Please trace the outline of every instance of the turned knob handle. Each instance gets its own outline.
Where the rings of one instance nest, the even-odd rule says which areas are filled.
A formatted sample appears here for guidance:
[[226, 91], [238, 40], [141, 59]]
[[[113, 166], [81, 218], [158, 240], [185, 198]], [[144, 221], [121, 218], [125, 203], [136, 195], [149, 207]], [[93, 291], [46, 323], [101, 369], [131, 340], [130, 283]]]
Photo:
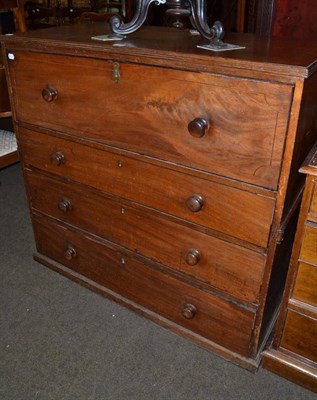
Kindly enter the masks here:
[[64, 254], [65, 258], [70, 261], [71, 260], [76, 256], [76, 251], [72, 246], [68, 246], [68, 247]]
[[59, 210], [63, 211], [64, 213], [68, 212], [72, 210], [72, 206], [71, 202], [67, 199], [63, 199], [65, 198], [61, 199], [58, 203], [58, 206]]
[[58, 94], [57, 90], [53, 87], [48, 85], [44, 89], [43, 87], [42, 94], [42, 98], [48, 103], [53, 101], [57, 99]]
[[58, 151], [53, 153], [50, 158], [51, 163], [56, 166], [60, 166], [60, 165], [64, 164], [65, 160], [65, 157], [63, 153]]
[[191, 266], [194, 266], [200, 261], [201, 255], [199, 251], [193, 248], [194, 249], [187, 250], [189, 251], [185, 254], [184, 259], [187, 264]]
[[195, 306], [191, 304], [186, 304], [182, 312], [182, 314], [186, 319], [190, 320], [194, 318], [197, 310]]
[[188, 123], [188, 130], [190, 134], [194, 137], [195, 137], [199, 138], [204, 136], [209, 127], [208, 121], [206, 119], [202, 118], [195, 118], [195, 119]]
[[202, 209], [204, 205], [204, 201], [202, 197], [200, 195], [196, 195], [196, 194], [188, 198], [186, 202], [186, 205], [189, 210], [193, 212], [197, 212], [201, 210]]

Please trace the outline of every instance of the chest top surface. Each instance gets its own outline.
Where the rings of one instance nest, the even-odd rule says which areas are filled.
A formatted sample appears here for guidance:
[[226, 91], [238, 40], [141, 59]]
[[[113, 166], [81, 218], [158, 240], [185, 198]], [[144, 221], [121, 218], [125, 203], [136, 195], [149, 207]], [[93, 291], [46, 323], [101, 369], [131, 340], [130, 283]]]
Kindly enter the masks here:
[[317, 44], [282, 38], [271, 38], [270, 40], [249, 34], [228, 34], [225, 38], [226, 42], [237, 44], [245, 47], [245, 49], [226, 51], [216, 53], [197, 48], [197, 44], [205, 43], [205, 39], [199, 36], [191, 35], [190, 30], [180, 30], [162, 27], [144, 27], [122, 41], [106, 42], [92, 40], [91, 37], [107, 33], [109, 28], [103, 23], [66, 26], [52, 29], [32, 31], [26, 33], [0, 37], [5, 43], [7, 48], [23, 48], [28, 50], [81, 56], [86, 57], [111, 58], [133, 62], [200, 71], [223, 73], [240, 76], [269, 78], [278, 80], [293, 81], [299, 78], [307, 78], [317, 70]]

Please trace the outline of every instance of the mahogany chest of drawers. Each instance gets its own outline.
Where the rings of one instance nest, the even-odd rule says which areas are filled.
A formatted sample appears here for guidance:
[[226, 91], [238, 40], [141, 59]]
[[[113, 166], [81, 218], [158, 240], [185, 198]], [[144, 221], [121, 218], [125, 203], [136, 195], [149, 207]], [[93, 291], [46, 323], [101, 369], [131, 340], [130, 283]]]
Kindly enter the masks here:
[[307, 175], [305, 187], [291, 261], [286, 288], [272, 348], [265, 351], [264, 364], [267, 368], [291, 380], [317, 392], [317, 262], [317, 145], [316, 143], [300, 171]]
[[275, 321], [285, 281], [292, 242], [297, 208], [304, 179], [297, 172], [306, 151], [317, 137], [316, 120], [317, 88], [316, 55], [309, 45], [297, 52], [295, 44], [278, 40], [269, 43], [246, 35], [232, 37], [229, 41], [245, 45], [247, 49], [217, 54], [209, 53], [195, 46], [203, 40], [187, 32], [158, 28], [145, 28], [120, 43], [102, 43], [91, 40], [91, 36], [104, 33], [105, 25], [94, 24], [66, 27], [3, 38], [3, 53], [6, 60], [17, 133], [37, 247], [36, 260], [87, 286], [129, 307], [233, 361], [250, 369], [258, 367], [261, 352]]

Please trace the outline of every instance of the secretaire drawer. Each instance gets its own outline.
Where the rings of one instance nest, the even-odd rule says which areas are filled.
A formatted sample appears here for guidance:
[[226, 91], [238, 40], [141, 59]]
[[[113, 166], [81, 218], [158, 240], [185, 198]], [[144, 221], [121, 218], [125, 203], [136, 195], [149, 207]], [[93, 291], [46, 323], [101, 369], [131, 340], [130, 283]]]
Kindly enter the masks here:
[[266, 248], [274, 207], [274, 200], [269, 198], [175, 171], [165, 167], [143, 162], [144, 158], [135, 159], [72, 142], [36, 132], [19, 129], [20, 146], [24, 162], [38, 168], [100, 189], [106, 192], [114, 194], [193, 222], [228, 234]]
[[304, 229], [302, 246], [301, 248], [300, 255], [300, 259], [317, 265], [317, 224], [315, 223], [310, 222], [306, 222]]
[[17, 119], [21, 121], [77, 135], [165, 160], [266, 187], [276, 189], [278, 180], [292, 94], [292, 86], [266, 82], [182, 71], [107, 61], [14, 51], [14, 60], [9, 61]]
[[293, 291], [293, 297], [307, 303], [317, 306], [317, 265], [310, 265], [306, 263], [300, 262], [298, 268], [298, 270], [294, 288]]
[[317, 215], [317, 177], [316, 177], [313, 182], [313, 192], [310, 205], [309, 213], [315, 216]]
[[317, 362], [317, 347], [316, 343], [317, 333], [317, 319], [310, 316], [306, 315], [293, 311], [289, 310], [287, 316], [281, 343], [281, 346], [312, 361]]
[[65, 182], [57, 180], [36, 172], [26, 171], [26, 179], [31, 207], [40, 212], [66, 222], [137, 252], [149, 258], [173, 268], [186, 274], [196, 281], [202, 281], [241, 301], [249, 303], [258, 303], [259, 294], [266, 256], [202, 233], [163, 217], [161, 213], [151, 212], [144, 208], [132, 206], [114, 199], [110, 199], [94, 189], [72, 182]]
[[53, 224], [48, 220], [34, 217], [34, 226], [38, 251], [42, 254], [72, 269], [99, 284], [179, 324], [243, 356], [248, 356], [251, 333], [253, 328], [254, 314], [251, 310], [246, 309], [184, 283], [157, 270], [150, 268], [126, 253], [118, 250], [117, 248], [88, 236], [81, 235], [62, 226]]

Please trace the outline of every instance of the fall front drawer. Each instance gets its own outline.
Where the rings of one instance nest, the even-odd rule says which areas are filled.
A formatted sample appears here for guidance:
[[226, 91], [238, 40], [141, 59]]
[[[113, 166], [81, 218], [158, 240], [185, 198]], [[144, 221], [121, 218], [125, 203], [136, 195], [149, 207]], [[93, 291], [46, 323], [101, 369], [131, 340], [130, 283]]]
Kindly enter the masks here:
[[133, 257], [130, 253], [107, 242], [102, 242], [91, 236], [80, 234], [74, 230], [55, 224], [44, 218], [33, 216], [34, 229], [37, 241], [37, 248], [40, 253], [60, 263], [90, 279], [94, 282], [103, 286], [109, 290], [118, 293], [126, 298], [159, 314], [168, 319], [233, 351], [245, 356], [249, 355], [250, 338], [252, 331], [254, 319], [254, 313], [250, 310], [224, 300], [207, 292], [186, 284], [153, 268], [148, 267]]
[[14, 83], [14, 96], [18, 120], [40, 126], [88, 138], [120, 148], [131, 150], [158, 158], [273, 189], [277, 187], [293, 88], [289, 85], [190, 72], [102, 60], [79, 58], [14, 51], [14, 60], [9, 63], [10, 73]]
[[34, 171], [26, 170], [26, 179], [31, 207], [35, 210], [68, 223], [142, 254], [149, 258], [182, 272], [196, 281], [204, 282], [213, 286], [241, 301], [249, 303], [258, 303], [259, 294], [265, 261], [265, 255], [231, 243], [221, 240], [178, 223], [177, 220], [168, 218], [159, 212], [155, 212], [108, 197], [94, 189], [74, 182], [65, 182]]
[[77, 181], [113, 194], [123, 197], [176, 216], [185, 220], [217, 230], [263, 247], [267, 245], [275, 203], [274, 199], [213, 182], [169, 169], [168, 165], [164, 163], [160, 166], [149, 163], [147, 159], [143, 157], [136, 159], [65, 140], [33, 131], [19, 129], [19, 141], [25, 163], [54, 174]]

